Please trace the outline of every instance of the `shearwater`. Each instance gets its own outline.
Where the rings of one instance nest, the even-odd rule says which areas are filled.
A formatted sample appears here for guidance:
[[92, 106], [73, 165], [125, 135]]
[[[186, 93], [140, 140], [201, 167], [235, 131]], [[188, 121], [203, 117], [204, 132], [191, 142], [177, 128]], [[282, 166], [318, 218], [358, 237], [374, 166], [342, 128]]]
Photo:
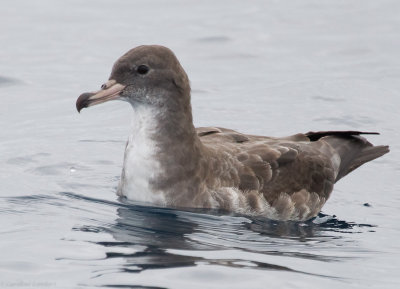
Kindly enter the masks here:
[[287, 137], [280, 138], [242, 134], [233, 130], [217, 127], [194, 127], [192, 117], [189, 80], [187, 75], [172, 51], [166, 47], [155, 45], [144, 45], [132, 49], [117, 60], [113, 67], [109, 80], [102, 86], [99, 92], [81, 94], [76, 103], [77, 110], [111, 100], [120, 99], [130, 103], [134, 111], [133, 127], [126, 146], [122, 173], [117, 193], [131, 200], [147, 202], [158, 206], [204, 208], [216, 208], [248, 214], [263, 215], [269, 218], [281, 220], [307, 220], [317, 215], [331, 194], [334, 183], [358, 167], [389, 152], [388, 146], [373, 146], [360, 134], [378, 134], [370, 132], [348, 131], [329, 131], [302, 133]]

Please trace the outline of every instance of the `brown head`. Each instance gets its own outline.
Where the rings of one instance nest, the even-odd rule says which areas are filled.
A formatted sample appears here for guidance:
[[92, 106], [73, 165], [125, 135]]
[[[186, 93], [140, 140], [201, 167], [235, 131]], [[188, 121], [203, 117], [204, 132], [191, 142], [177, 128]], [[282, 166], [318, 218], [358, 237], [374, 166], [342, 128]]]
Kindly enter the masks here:
[[165, 47], [156, 45], [143, 45], [130, 50], [116, 61], [114, 65], [108, 81], [100, 87], [102, 89], [96, 92], [84, 93], [77, 98], [76, 107], [79, 113], [84, 108], [111, 100], [120, 99], [130, 102], [133, 106], [144, 105], [167, 108], [174, 110], [178, 107], [185, 106], [190, 106], [190, 88], [187, 75], [174, 54], [171, 50]]

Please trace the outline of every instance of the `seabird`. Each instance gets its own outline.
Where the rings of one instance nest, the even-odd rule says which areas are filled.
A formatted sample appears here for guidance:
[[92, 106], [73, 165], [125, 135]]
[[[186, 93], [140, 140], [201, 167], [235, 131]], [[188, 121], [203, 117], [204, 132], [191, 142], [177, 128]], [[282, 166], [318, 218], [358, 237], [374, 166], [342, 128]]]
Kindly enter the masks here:
[[203, 208], [215, 208], [247, 214], [265, 216], [273, 219], [303, 221], [316, 216], [331, 194], [334, 183], [358, 167], [389, 152], [388, 146], [374, 146], [360, 135], [377, 133], [353, 131], [328, 131], [301, 133], [292, 136], [280, 138], [242, 134], [233, 130], [217, 127], [194, 127], [192, 117], [189, 80], [187, 75], [172, 51], [166, 47], [155, 45], [143, 45], [130, 50], [116, 61], [108, 81], [96, 92], [84, 93], [77, 98], [76, 107], [79, 112], [84, 108], [115, 99], [127, 101], [133, 106], [134, 118], [132, 130], [126, 146], [122, 173], [117, 194], [132, 200], [152, 203], [157, 206]]

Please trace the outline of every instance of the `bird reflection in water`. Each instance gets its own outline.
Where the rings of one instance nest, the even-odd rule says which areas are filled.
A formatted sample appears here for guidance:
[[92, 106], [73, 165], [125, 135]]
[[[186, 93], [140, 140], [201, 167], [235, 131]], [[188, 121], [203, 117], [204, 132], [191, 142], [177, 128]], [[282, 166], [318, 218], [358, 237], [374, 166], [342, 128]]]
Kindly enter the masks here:
[[[89, 229], [86, 227], [74, 228], [78, 230], [94, 230], [106, 232], [112, 235], [115, 241], [97, 242], [97, 244], [109, 248], [106, 258], [122, 258], [126, 261], [117, 269], [123, 272], [137, 273], [144, 270], [195, 266], [199, 264], [208, 264], [242, 268], [289, 271], [307, 274], [314, 274], [291, 269], [290, 267], [243, 258], [243, 253], [251, 253], [267, 255], [301, 258], [323, 261], [331, 261], [337, 259], [330, 254], [325, 256], [317, 250], [307, 251], [307, 243], [321, 243], [340, 239], [336, 233], [355, 233], [357, 228], [368, 227], [372, 225], [360, 225], [338, 220], [334, 217], [320, 213], [318, 217], [306, 222], [287, 222], [270, 220], [258, 217], [254, 218], [213, 210], [200, 209], [182, 210], [142, 206], [123, 199], [118, 205], [117, 210], [118, 217], [112, 225]], [[230, 256], [223, 253], [228, 251], [237, 250], [241, 257]], [[132, 253], [118, 252], [120, 248], [132, 249]]]

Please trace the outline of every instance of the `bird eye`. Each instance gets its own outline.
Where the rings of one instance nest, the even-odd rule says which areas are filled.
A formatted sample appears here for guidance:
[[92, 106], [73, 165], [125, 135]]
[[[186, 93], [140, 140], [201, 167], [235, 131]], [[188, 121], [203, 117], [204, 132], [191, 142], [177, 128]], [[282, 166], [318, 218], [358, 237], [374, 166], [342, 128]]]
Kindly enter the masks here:
[[145, 65], [139, 65], [136, 70], [137, 70], [138, 73], [143, 75], [147, 73], [149, 71], [149, 67]]

